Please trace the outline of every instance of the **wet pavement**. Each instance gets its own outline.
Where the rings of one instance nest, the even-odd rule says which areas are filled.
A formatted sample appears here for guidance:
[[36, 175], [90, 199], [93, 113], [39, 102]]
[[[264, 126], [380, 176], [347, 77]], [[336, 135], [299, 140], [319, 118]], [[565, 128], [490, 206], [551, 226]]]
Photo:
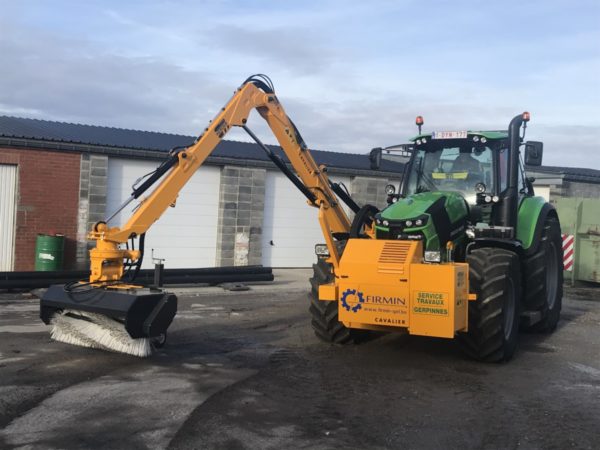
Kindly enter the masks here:
[[308, 312], [306, 270], [279, 274], [277, 283], [234, 293], [217, 288], [179, 289], [180, 307], [166, 346], [147, 360], [51, 342], [47, 328], [38, 319], [38, 300], [19, 293], [0, 293], [0, 448], [182, 448], [528, 448], [600, 448], [600, 289], [566, 289], [562, 319], [556, 332], [550, 335], [522, 334], [519, 351], [511, 362], [497, 366], [465, 360], [452, 341], [389, 334], [357, 346], [336, 347], [320, 343], [312, 334]]

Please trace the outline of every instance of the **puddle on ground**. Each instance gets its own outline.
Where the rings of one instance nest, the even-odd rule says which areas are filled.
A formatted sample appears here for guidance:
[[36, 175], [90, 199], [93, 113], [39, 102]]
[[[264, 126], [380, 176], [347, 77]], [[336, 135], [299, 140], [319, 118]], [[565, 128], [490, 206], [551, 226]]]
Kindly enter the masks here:
[[41, 322], [38, 323], [22, 325], [6, 325], [0, 326], [0, 333], [33, 333], [46, 332], [48, 327], [48, 326]]

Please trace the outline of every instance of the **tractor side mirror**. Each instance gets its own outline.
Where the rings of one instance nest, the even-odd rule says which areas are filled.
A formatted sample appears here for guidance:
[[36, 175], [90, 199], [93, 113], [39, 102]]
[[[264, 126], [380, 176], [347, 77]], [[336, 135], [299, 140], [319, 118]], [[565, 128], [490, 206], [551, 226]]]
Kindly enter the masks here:
[[370, 152], [369, 156], [370, 166], [371, 170], [377, 170], [380, 168], [382, 156], [382, 148], [378, 147], [380, 148], [373, 148]]
[[540, 166], [542, 162], [543, 150], [543, 142], [533, 141], [529, 141], [525, 143], [525, 165], [532, 166]]

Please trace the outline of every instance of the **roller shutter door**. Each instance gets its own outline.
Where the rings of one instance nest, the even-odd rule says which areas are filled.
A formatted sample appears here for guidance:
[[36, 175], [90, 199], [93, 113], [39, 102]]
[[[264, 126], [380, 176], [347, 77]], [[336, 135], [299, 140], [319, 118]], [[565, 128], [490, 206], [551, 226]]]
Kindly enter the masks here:
[[15, 227], [16, 215], [17, 175], [17, 165], [12, 165], [0, 164], [0, 271], [12, 271], [14, 268]]
[[[174, 208], [168, 208], [161, 218], [147, 231], [143, 268], [153, 268], [151, 253], [153, 248], [156, 257], [165, 258], [165, 268], [215, 267], [216, 251], [220, 173], [220, 167], [202, 166], [181, 191]], [[132, 184], [140, 177], [154, 170], [159, 162], [110, 158], [108, 164], [107, 215], [111, 214], [130, 196]], [[129, 206], [109, 224], [122, 226], [131, 215], [133, 206]]]
[[[316, 260], [314, 249], [315, 244], [325, 242], [318, 220], [318, 208], [308, 207], [305, 196], [281, 173], [268, 170], [265, 183], [265, 205], [262, 240], [262, 257], [263, 265], [274, 267], [310, 267]], [[350, 189], [350, 177], [332, 175], [332, 180], [336, 182], [342, 182]]]

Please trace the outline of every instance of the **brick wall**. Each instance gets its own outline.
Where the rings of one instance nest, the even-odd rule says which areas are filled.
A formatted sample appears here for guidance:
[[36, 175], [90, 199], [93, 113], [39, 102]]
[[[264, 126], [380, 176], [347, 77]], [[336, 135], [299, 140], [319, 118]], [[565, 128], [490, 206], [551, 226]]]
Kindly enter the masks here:
[[80, 154], [22, 149], [1, 148], [0, 153], [0, 164], [18, 164], [18, 192], [15, 249], [15, 271], [34, 270], [35, 250], [35, 242], [38, 233], [59, 233], [65, 235], [64, 269], [68, 269], [74, 266], [75, 256], [79, 191]]

